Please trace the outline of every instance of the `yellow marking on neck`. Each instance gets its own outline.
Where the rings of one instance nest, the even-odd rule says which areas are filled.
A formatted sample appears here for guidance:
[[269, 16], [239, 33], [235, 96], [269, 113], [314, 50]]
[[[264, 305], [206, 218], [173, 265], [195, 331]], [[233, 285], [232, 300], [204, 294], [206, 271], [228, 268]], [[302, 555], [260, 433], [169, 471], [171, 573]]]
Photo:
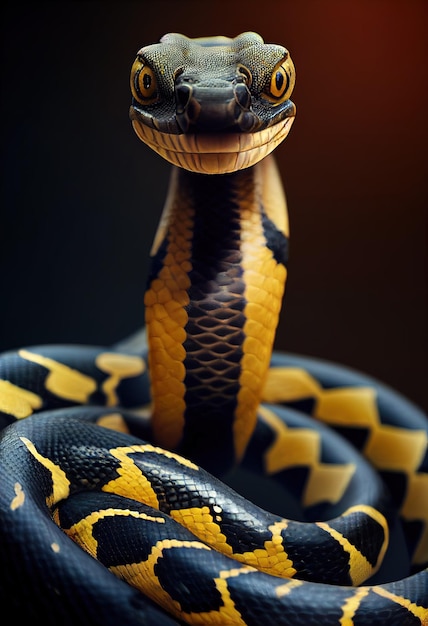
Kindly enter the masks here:
[[268, 217], [272, 220], [276, 227], [288, 237], [289, 235], [289, 223], [286, 198], [281, 178], [274, 156], [270, 155], [261, 161], [259, 167], [262, 172], [262, 190], [263, 206]]
[[246, 319], [243, 330], [245, 337], [242, 348], [243, 354], [241, 362], [240, 389], [237, 396], [238, 403], [233, 427], [235, 446], [235, 456], [238, 461], [242, 457], [249, 439], [254, 429], [257, 417], [257, 408], [260, 402], [263, 388], [268, 369], [282, 302], [287, 274], [286, 268], [274, 258], [272, 251], [267, 247], [260, 209], [259, 196], [261, 184], [261, 166], [257, 168], [254, 194], [248, 199], [241, 198], [240, 209], [242, 267], [245, 290], [243, 296], [247, 302], [244, 313]]
[[153, 403], [152, 427], [155, 441], [168, 449], [176, 449], [182, 437], [184, 422], [185, 403], [184, 398], [186, 390], [184, 382], [185, 374], [184, 361], [187, 355], [183, 345], [186, 338], [185, 327], [189, 318], [185, 307], [189, 304], [188, 290], [190, 286], [191, 248], [194, 212], [183, 197], [183, 192], [177, 184], [177, 175], [175, 170], [171, 179], [169, 196], [153, 246], [152, 253], [157, 251], [162, 241], [167, 237], [167, 247], [162, 266], [157, 276], [151, 283], [145, 295], [145, 312], [149, 346], [149, 368], [152, 376], [151, 380]]
[[49, 391], [58, 397], [80, 403], [86, 403], [91, 395], [96, 389], [96, 382], [90, 377], [80, 372], [50, 358], [25, 350], [20, 350], [19, 354], [22, 358], [40, 365], [49, 370], [45, 385]]
[[360, 605], [362, 599], [367, 596], [370, 590], [370, 587], [362, 587], [354, 591], [354, 592], [350, 597], [346, 599], [342, 605], [343, 615], [339, 620], [340, 626], [354, 626], [353, 618]]
[[51, 473], [52, 483], [52, 492], [46, 499], [47, 507], [51, 507], [64, 498], [68, 497], [70, 490], [70, 484], [71, 484], [66, 475], [59, 465], [55, 464], [52, 460], [40, 454], [33, 443], [25, 437], [20, 437], [21, 440], [36, 460]]
[[42, 406], [42, 398], [35, 393], [22, 388], [6, 380], [0, 380], [0, 411], [13, 416], [17, 419], [25, 418], [32, 414], [34, 410], [40, 409]]
[[141, 374], [145, 371], [145, 361], [140, 357], [136, 356], [105, 352], [98, 355], [95, 361], [97, 367], [102, 371], [111, 375], [102, 383], [102, 388], [107, 398], [107, 406], [113, 406], [118, 404], [118, 398], [116, 390], [121, 381], [125, 378], [135, 377]]
[[366, 559], [341, 533], [334, 529], [324, 522], [316, 522], [317, 526], [323, 529], [339, 542], [339, 543], [349, 555], [349, 573], [353, 585], [358, 586], [377, 571], [383, 560], [389, 541], [389, 530], [387, 522], [384, 516], [378, 511], [372, 507], [367, 505], [356, 505], [346, 510], [342, 515], [342, 517], [349, 515], [355, 512], [362, 512], [376, 521], [382, 528], [384, 532], [384, 541], [378, 556], [377, 562], [373, 567]]
[[25, 499], [25, 492], [24, 492], [21, 484], [17, 482], [14, 486], [15, 497], [13, 498], [9, 508], [13, 511], [19, 508], [24, 505]]
[[150, 252], [151, 257], [155, 256], [164, 240], [167, 235], [168, 227], [171, 217], [171, 213], [174, 207], [176, 190], [177, 190], [178, 180], [178, 170], [174, 168], [171, 171], [169, 186], [165, 202], [155, 235]]

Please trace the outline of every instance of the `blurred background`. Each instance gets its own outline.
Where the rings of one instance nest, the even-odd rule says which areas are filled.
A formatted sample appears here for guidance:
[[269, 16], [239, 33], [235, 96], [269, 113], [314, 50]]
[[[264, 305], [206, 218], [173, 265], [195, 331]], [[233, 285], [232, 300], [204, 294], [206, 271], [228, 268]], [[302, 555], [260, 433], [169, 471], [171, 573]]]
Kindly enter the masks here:
[[52, 342], [110, 344], [137, 330], [143, 324], [143, 302], [149, 250], [164, 201], [170, 167], [137, 139], [128, 120], [130, 67], [140, 46], [157, 41], [166, 32], [180, 32], [189, 36], [234, 35], [255, 29], [267, 41], [288, 46], [298, 73], [293, 99], [298, 113], [290, 135], [276, 153], [288, 197], [292, 238], [288, 284], [276, 342], [276, 348], [335, 361], [373, 375], [428, 409], [428, 274], [427, 270], [428, 6], [426, 0], [329, 0], [215, 2], [154, 0], [129, 2], [4, 2], [1, 9], [2, 78], [1, 83], [2, 165], [0, 247], [0, 350]]

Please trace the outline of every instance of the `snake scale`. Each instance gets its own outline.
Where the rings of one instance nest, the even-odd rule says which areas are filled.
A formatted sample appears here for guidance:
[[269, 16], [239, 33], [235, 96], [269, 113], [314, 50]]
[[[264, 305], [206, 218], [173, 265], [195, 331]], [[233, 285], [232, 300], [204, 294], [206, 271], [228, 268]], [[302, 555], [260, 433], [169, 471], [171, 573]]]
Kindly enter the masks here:
[[288, 51], [250, 32], [234, 37], [189, 38], [173, 32], [139, 51], [131, 70], [131, 121], [137, 136], [173, 166], [164, 209], [150, 254], [152, 262], [145, 293], [145, 330], [111, 347], [68, 345], [32, 346], [0, 355], [0, 477], [1, 588], [4, 606], [11, 606], [17, 616], [43, 620], [44, 624], [157, 625], [189, 624], [307, 626], [428, 625], [428, 419], [418, 408], [397, 393], [363, 374], [323, 361], [272, 351], [287, 275], [289, 229], [285, 197], [272, 152], [287, 137], [297, 111], [291, 99], [296, 73]]

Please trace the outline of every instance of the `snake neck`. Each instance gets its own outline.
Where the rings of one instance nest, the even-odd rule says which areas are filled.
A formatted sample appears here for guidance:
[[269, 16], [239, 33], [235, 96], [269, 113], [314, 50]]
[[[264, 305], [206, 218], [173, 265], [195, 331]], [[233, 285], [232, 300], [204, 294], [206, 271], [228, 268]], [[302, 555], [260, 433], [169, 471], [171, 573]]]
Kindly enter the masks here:
[[148, 334], [150, 369], [152, 377], [153, 435], [159, 445], [176, 450], [212, 471], [220, 466], [220, 474], [241, 458], [254, 428], [264, 382], [269, 364], [285, 286], [288, 249], [288, 229], [285, 200], [273, 158], [269, 157], [256, 166], [230, 174], [213, 176], [192, 173], [178, 168], [173, 170], [167, 200], [151, 252], [152, 266], [145, 298], [146, 324]]

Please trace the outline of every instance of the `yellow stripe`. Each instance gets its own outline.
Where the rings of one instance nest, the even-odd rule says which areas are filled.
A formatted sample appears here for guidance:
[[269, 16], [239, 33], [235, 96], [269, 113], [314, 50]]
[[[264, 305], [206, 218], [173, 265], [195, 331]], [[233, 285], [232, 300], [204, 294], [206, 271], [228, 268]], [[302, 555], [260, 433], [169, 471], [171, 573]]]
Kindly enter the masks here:
[[227, 538], [222, 531], [220, 525], [214, 520], [208, 507], [205, 506], [201, 507], [190, 507], [185, 509], [181, 508], [170, 512], [172, 518], [181, 525], [185, 527], [198, 537], [200, 540], [224, 554], [232, 556], [233, 551], [231, 547], [227, 542]]
[[339, 621], [340, 626], [354, 626], [354, 622], [353, 619], [358, 609], [363, 598], [367, 596], [370, 590], [370, 587], [363, 587], [355, 591], [355, 592], [352, 596], [346, 599], [342, 607], [343, 611], [343, 615]]
[[269, 526], [269, 530], [272, 534], [272, 539], [264, 542], [264, 549], [255, 549], [251, 552], [233, 555], [235, 559], [259, 570], [274, 576], [290, 578], [294, 576], [297, 570], [293, 567], [293, 564], [285, 550], [281, 533], [288, 525], [288, 520], [282, 520]]
[[[399, 596], [388, 591], [384, 588], [380, 586], [371, 587], [374, 592], [383, 597], [389, 599], [405, 608], [416, 617], [419, 618], [422, 626], [428, 626], [428, 607], [426, 606], [424, 607], [420, 606], [401, 596]], [[424, 600], [428, 603], [428, 598]]]
[[321, 462], [314, 462], [312, 466], [305, 488], [303, 498], [303, 504], [307, 507], [325, 501], [333, 503], [339, 502], [345, 493], [357, 469], [356, 464], [351, 463], [345, 464], [325, 464]]
[[126, 423], [123, 416], [119, 413], [108, 413], [98, 417], [96, 423], [97, 425], [119, 432], [130, 433], [129, 428]]
[[[243, 280], [245, 286], [244, 297], [247, 302], [244, 312], [246, 320], [244, 327], [243, 357], [241, 363], [240, 388], [237, 398], [238, 402], [233, 429], [235, 445], [235, 455], [238, 462], [242, 456], [249, 439], [254, 430], [257, 417], [257, 408], [260, 403], [263, 388], [268, 369], [282, 302], [287, 274], [286, 268], [275, 260], [271, 251], [267, 246], [261, 218], [259, 197], [255, 194], [248, 200], [248, 189], [244, 189], [240, 202], [241, 246], [242, 258]], [[261, 169], [257, 168], [255, 190], [261, 183]]]
[[214, 579], [215, 586], [221, 595], [221, 604], [217, 613], [211, 612], [206, 614], [206, 621], [199, 623], [204, 624], [217, 624], [221, 626], [225, 624], [230, 624], [233, 626], [246, 626], [246, 622], [243, 618], [239, 610], [236, 606], [230, 595], [227, 583], [227, 579], [250, 573], [256, 571], [252, 568], [246, 566], [241, 568], [233, 568], [230, 570], [226, 570], [219, 572], [219, 576]]
[[261, 405], [258, 410], [260, 416], [265, 423], [267, 423], [275, 434], [275, 439], [266, 453], [265, 460], [267, 473], [270, 474], [276, 473], [288, 467], [292, 467], [296, 465], [307, 465], [311, 466], [318, 461], [321, 449], [320, 436], [316, 431], [304, 428], [294, 429], [289, 429], [285, 423], [275, 414], [275, 412], [264, 405]]
[[48, 369], [49, 373], [46, 380], [45, 385], [48, 390], [55, 395], [64, 399], [80, 403], [87, 403], [90, 396], [96, 389], [96, 381], [90, 377], [50, 358], [25, 350], [20, 350], [19, 354], [22, 358], [40, 365]]
[[50, 459], [40, 454], [33, 443], [25, 437], [20, 437], [21, 440], [36, 460], [51, 473], [52, 483], [52, 492], [46, 499], [47, 506], [51, 507], [64, 498], [68, 497], [70, 490], [70, 483], [64, 471]]
[[179, 189], [175, 190], [176, 180], [175, 175], [171, 182], [171, 193], [175, 198], [174, 204], [168, 207], [167, 215], [161, 222], [160, 228], [161, 234], [155, 237], [153, 252], [156, 252], [167, 230], [166, 219], [169, 223], [167, 251], [162, 267], [157, 277], [153, 280], [145, 294], [145, 314], [150, 348], [149, 359], [149, 367], [151, 374], [153, 405], [152, 427], [155, 441], [166, 448], [176, 449], [181, 439], [184, 422], [185, 405], [184, 398], [186, 390], [184, 383], [185, 373], [184, 362], [186, 354], [183, 344], [186, 338], [185, 327], [189, 318], [185, 309], [189, 302], [188, 290], [190, 286], [189, 273], [191, 269], [190, 259], [194, 212], [181, 197]]
[[376, 402], [377, 396], [375, 389], [368, 387], [348, 387], [344, 388], [339, 388], [322, 390], [322, 392], [319, 396], [314, 414], [319, 420], [324, 421], [330, 424], [349, 426], [364, 426], [372, 428], [379, 423], [379, 416]]
[[386, 425], [379, 425], [371, 434], [367, 443], [364, 454], [370, 461], [375, 462], [376, 466], [381, 469], [400, 471], [410, 474], [414, 473], [421, 464], [426, 453], [428, 441], [427, 434], [424, 430], [407, 430], [403, 428]]
[[331, 535], [343, 548], [349, 555], [349, 573], [353, 586], [357, 586], [369, 578], [374, 572], [374, 571], [371, 565], [363, 555], [338, 531], [330, 527], [327, 523], [321, 522], [317, 522], [316, 524]]
[[261, 161], [259, 167], [261, 172], [262, 186], [262, 204], [267, 215], [281, 232], [287, 237], [289, 237], [289, 225], [287, 205], [284, 189], [279, 171], [274, 157], [271, 155]]
[[6, 380], [0, 380], [0, 411], [19, 419], [25, 418], [32, 414], [34, 410], [40, 409], [42, 406], [42, 398], [35, 393], [22, 388]]
[[[162, 517], [149, 515], [138, 511], [111, 508], [94, 511], [71, 526], [70, 528], [64, 529], [64, 532], [87, 552], [97, 559], [98, 542], [94, 535], [93, 528], [100, 520], [110, 517], [131, 517], [157, 523], [164, 524], [166, 520]], [[56, 514], [56, 523], [60, 526], [58, 517]]]
[[214, 611], [207, 613], [203, 613], [191, 614], [183, 612], [179, 603], [171, 598], [171, 597], [162, 587], [156, 574], [155, 570], [157, 562], [163, 556], [163, 552], [171, 548], [179, 548], [184, 549], [188, 548], [204, 550], [211, 550], [208, 546], [198, 541], [183, 541], [172, 539], [166, 539], [157, 542], [152, 548], [150, 555], [146, 560], [136, 563], [111, 567], [110, 570], [117, 576], [125, 580], [130, 584], [137, 588], [166, 610], [170, 612], [177, 618], [182, 619], [185, 615], [186, 623], [193, 624], [210, 624], [222, 626], [226, 623], [238, 624], [241, 626], [245, 626], [245, 623], [223, 621], [220, 611]]
[[372, 507], [367, 505], [356, 505], [346, 510], [341, 517], [349, 515], [355, 512], [363, 513], [375, 520], [383, 528], [384, 534], [384, 541], [378, 556], [377, 563], [373, 567], [349, 540], [336, 530], [330, 527], [328, 523], [320, 522], [315, 522], [319, 527], [323, 529], [339, 542], [339, 543], [349, 555], [349, 572], [353, 586], [358, 586], [376, 572], [383, 560], [389, 541], [389, 530], [387, 522], [384, 516], [378, 511]]
[[[315, 378], [303, 369], [287, 367], [274, 367], [269, 370], [262, 396], [264, 402], [276, 403], [283, 402], [290, 402], [306, 398], [315, 398], [314, 416], [319, 420], [333, 426], [356, 427], [368, 428], [370, 434], [362, 452], [375, 468], [383, 470], [390, 470], [403, 473], [407, 480], [407, 493], [400, 513], [409, 521], [421, 520], [425, 527], [413, 557], [413, 563], [422, 564], [426, 561], [428, 552], [428, 500], [425, 495], [428, 489], [427, 476], [417, 471], [426, 452], [428, 442], [426, 432], [422, 430], [410, 431], [406, 428], [383, 424], [378, 410], [376, 389], [366, 387], [349, 387], [324, 390]], [[262, 408], [258, 410], [276, 432], [276, 438], [266, 457], [268, 471], [274, 473], [287, 466], [292, 457], [283, 454], [284, 439], [288, 438], [286, 430], [274, 413]], [[306, 495], [306, 502], [312, 502], [312, 496], [316, 497], [321, 485], [313, 483]], [[289, 447], [290, 455], [307, 457], [302, 450], [303, 442], [299, 442], [299, 449], [295, 446]], [[305, 451], [309, 453], [310, 446], [317, 446], [315, 437], [312, 442], [308, 434]], [[347, 471], [351, 474], [350, 464]]]
[[275, 439], [266, 453], [265, 458], [266, 470], [268, 474], [273, 474], [290, 467], [307, 465], [310, 469], [303, 496], [303, 505], [309, 506], [326, 501], [336, 503], [342, 498], [356, 470], [355, 464], [325, 464], [320, 461], [321, 449], [321, 437], [316, 431], [305, 428], [295, 428], [289, 429], [285, 423], [270, 409], [262, 404], [258, 410], [259, 415], [271, 428], [275, 434]]
[[276, 587], [275, 591], [276, 597], [280, 598], [287, 595], [292, 592], [293, 589], [301, 586], [306, 583], [302, 582], [304, 581], [296, 580], [291, 580], [277, 587]]
[[172, 452], [167, 451], [149, 444], [144, 444], [114, 448], [109, 451], [111, 455], [119, 460], [120, 464], [117, 470], [119, 477], [112, 480], [101, 489], [106, 492], [115, 493], [144, 503], [155, 508], [159, 508], [159, 502], [155, 491], [152, 487], [150, 482], [136, 465], [130, 456], [136, 453], [154, 452], [160, 456], [164, 456], [168, 458], [172, 458], [184, 466], [198, 470], [199, 468], [190, 461]]
[[95, 361], [96, 366], [102, 371], [111, 375], [103, 382], [102, 388], [107, 398], [107, 406], [113, 406], [118, 404], [118, 397], [116, 391], [117, 387], [124, 378], [135, 377], [143, 373], [145, 369], [145, 363], [143, 359], [137, 356], [106, 352], [98, 355]]
[[269, 403], [290, 402], [304, 398], [317, 398], [322, 392], [322, 388], [314, 378], [307, 372], [301, 368], [287, 367], [271, 367], [268, 372], [263, 392], [263, 401]]

